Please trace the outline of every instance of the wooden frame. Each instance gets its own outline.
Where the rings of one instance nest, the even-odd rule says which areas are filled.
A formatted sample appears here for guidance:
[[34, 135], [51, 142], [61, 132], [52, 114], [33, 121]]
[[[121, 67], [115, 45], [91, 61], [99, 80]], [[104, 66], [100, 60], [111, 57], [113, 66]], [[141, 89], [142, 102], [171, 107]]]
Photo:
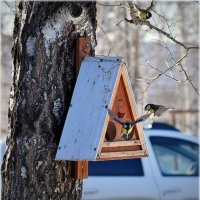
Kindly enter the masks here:
[[[123, 141], [119, 140], [119, 135], [121, 131], [121, 125], [120, 125], [108, 116], [107, 116], [101, 141], [101, 147], [98, 154], [97, 160], [105, 160], [126, 159], [133, 158], [144, 157], [148, 156], [148, 154], [143, 135], [141, 126], [138, 124], [136, 124], [135, 133], [134, 133], [136, 138], [127, 141]], [[132, 92], [130, 82], [128, 82], [128, 76], [126, 68], [124, 64], [121, 64], [121, 68], [115, 84], [115, 90], [113, 91], [113, 95], [112, 100], [110, 104], [110, 107], [115, 113], [118, 117], [118, 113], [126, 113], [126, 120], [134, 121], [138, 116], [136, 109], [136, 103], [130, 100], [134, 99], [134, 96]], [[117, 135], [115, 141], [105, 141], [106, 134], [106, 130], [108, 126], [109, 122], [111, 122], [115, 124]], [[120, 109], [116, 98], [118, 98], [122, 102]]]
[[[90, 54], [90, 47], [89, 49], [90, 39], [87, 37], [81, 37], [77, 39], [76, 44], [76, 76], [77, 78], [80, 69], [80, 65], [83, 58], [83, 57], [91, 55]], [[72, 177], [76, 179], [84, 179], [88, 178], [88, 161], [72, 161], [73, 163]]]

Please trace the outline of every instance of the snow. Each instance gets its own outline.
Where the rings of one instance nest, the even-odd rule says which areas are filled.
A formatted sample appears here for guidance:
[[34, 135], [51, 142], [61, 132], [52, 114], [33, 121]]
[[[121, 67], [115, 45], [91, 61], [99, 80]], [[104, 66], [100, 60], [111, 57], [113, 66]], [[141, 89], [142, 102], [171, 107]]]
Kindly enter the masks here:
[[30, 76], [33, 68], [31, 64], [29, 64], [29, 70], [25, 73], [29, 76]]
[[21, 169], [21, 174], [22, 178], [27, 178], [27, 171], [25, 167], [23, 165]]
[[56, 187], [54, 191], [55, 193], [60, 192], [60, 190], [57, 186], [57, 189]]
[[62, 16], [59, 16], [55, 17], [56, 21], [52, 21], [52, 19], [48, 21], [42, 30], [43, 36], [44, 34], [45, 43], [46, 53], [49, 58], [50, 56], [50, 49], [49, 49], [51, 44], [56, 41], [56, 38], [59, 38], [63, 32], [65, 26], [67, 26], [68, 21], [65, 19], [67, 19], [66, 16], [60, 15]]
[[43, 161], [38, 161], [38, 163], [36, 167], [36, 170], [40, 169], [39, 168], [43, 163]]
[[24, 145], [27, 150], [30, 148], [30, 145], [28, 140], [24, 140]]
[[35, 47], [36, 41], [36, 37], [29, 37], [27, 41], [26, 47], [27, 51], [27, 53], [30, 57], [33, 56], [34, 56]]
[[43, 94], [45, 102], [47, 99], [47, 93], [45, 92]]
[[62, 102], [60, 98], [56, 99], [53, 103], [54, 104], [53, 109], [53, 113], [57, 120], [59, 121], [60, 119], [60, 111], [62, 107]]

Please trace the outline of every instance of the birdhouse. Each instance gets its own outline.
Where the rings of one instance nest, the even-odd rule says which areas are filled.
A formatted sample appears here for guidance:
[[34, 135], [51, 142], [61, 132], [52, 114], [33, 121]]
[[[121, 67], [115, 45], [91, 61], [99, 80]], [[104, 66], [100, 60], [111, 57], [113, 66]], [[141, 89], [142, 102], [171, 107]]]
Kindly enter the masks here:
[[126, 65], [121, 57], [85, 57], [82, 62], [77, 80], [71, 102], [58, 148], [56, 158], [56, 160], [86, 160], [90, 161], [103, 160], [111, 160], [135, 158], [148, 156], [147, 150], [143, 134], [143, 130], [139, 122], [136, 124], [127, 141], [121, 138], [121, 125], [112, 119], [108, 113], [108, 107], [122, 121], [133, 121], [138, 118], [134, 96], [128, 74]]

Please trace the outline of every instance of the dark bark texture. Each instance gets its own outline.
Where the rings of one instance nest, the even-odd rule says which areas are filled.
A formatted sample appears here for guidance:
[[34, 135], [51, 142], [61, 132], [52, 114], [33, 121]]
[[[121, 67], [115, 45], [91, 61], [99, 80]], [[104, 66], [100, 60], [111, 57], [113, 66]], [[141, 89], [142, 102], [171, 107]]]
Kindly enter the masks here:
[[2, 168], [2, 200], [42, 200], [81, 199], [82, 181], [71, 178], [71, 169], [72, 163], [69, 161], [55, 161], [55, 156], [65, 119], [67, 113], [76, 79], [75, 72], [75, 48], [76, 38], [83, 36], [90, 37], [92, 42], [92, 50], [96, 44], [95, 34], [96, 26], [96, 4], [93, 2], [51, 2], [30, 1], [28, 2], [20, 2], [17, 11], [14, 24], [14, 45], [12, 51], [14, 59], [13, 80], [11, 88], [9, 115], [9, 135], [7, 141], [8, 148], [4, 157], [4, 162]]

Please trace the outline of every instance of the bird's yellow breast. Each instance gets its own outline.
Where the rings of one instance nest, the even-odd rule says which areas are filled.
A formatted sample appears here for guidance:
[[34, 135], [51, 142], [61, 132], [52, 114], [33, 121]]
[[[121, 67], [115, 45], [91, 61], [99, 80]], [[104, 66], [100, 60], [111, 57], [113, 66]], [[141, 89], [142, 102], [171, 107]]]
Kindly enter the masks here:
[[133, 125], [130, 129], [126, 129], [122, 127], [121, 132], [126, 134], [130, 134], [132, 132], [133, 128]]
[[138, 17], [142, 20], [146, 20], [147, 18], [147, 13], [145, 12], [138, 12]]
[[156, 111], [152, 108], [151, 107], [149, 111], [152, 113], [154, 113]]

